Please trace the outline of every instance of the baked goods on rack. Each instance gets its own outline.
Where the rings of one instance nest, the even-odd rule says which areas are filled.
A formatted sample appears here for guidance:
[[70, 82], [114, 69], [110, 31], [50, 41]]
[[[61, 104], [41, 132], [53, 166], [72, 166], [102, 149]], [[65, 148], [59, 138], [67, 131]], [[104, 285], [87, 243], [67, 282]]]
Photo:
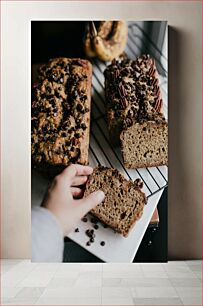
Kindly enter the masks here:
[[155, 65], [155, 61], [148, 55], [144, 55], [134, 60], [127, 59], [121, 60], [113, 60], [111, 64], [105, 69], [105, 90], [107, 113], [109, 130], [111, 138], [117, 144], [120, 142], [124, 163], [127, 168], [138, 168], [165, 165], [168, 163], [168, 125], [163, 114], [163, 103], [160, 90], [157, 70]]
[[40, 67], [38, 77], [38, 82], [33, 85], [33, 95], [31, 111], [32, 115], [31, 140], [32, 159], [35, 165], [44, 165], [65, 166], [72, 162], [86, 165], [88, 162], [88, 156], [90, 125], [91, 93], [92, 67], [88, 60], [76, 58], [71, 59], [61, 57], [50, 60], [47, 64]]

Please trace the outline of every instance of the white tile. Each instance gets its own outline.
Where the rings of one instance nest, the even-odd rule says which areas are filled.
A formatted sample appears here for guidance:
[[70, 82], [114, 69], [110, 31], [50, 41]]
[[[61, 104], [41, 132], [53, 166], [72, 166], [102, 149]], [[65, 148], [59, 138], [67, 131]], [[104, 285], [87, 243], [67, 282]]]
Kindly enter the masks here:
[[15, 298], [10, 299], [7, 301], [6, 301], [4, 305], [27, 305], [25, 306], [29, 305], [33, 305], [37, 302], [38, 298], [36, 297], [23, 298], [19, 298], [15, 297]]
[[173, 297], [178, 297], [178, 295], [174, 288], [172, 287], [158, 287], [160, 288], [152, 287], [136, 287], [138, 288], [133, 288], [132, 291], [133, 297], [150, 298], [168, 297], [172, 298]]
[[173, 287], [200, 287], [202, 282], [201, 281], [200, 279], [196, 278], [170, 278], [170, 281]]
[[111, 271], [103, 271], [103, 277], [106, 278], [142, 278], [143, 276], [143, 272], [141, 271], [136, 272], [134, 271], [129, 270], [125, 271], [122, 271], [118, 270], [113, 272]]
[[91, 263], [91, 264], [89, 263], [87, 264], [82, 264], [81, 269], [81, 271], [86, 272], [102, 272], [103, 268], [103, 264], [101, 263], [97, 264]]
[[35, 267], [37, 267], [29, 262], [22, 263], [24, 262], [21, 262], [15, 266], [10, 270], [2, 275], [2, 285], [8, 287], [13, 287], [17, 286], [20, 282], [30, 274], [33, 269], [34, 271]]
[[191, 269], [186, 265], [167, 265], [163, 267], [166, 272], [185, 272], [190, 273], [191, 271]]
[[2, 287], [1, 290], [1, 294], [2, 298], [12, 298], [16, 296], [17, 294], [21, 289], [22, 288], [10, 287]]
[[9, 264], [3, 264], [5, 265], [1, 265], [0, 273], [1, 275], [5, 273], [14, 268], [15, 265]]
[[194, 306], [198, 305], [202, 305], [202, 298], [200, 297], [182, 297], [181, 299], [183, 303], [183, 305], [188, 305], [192, 306], [190, 305]]
[[145, 272], [165, 272], [164, 267], [163, 265], [159, 264], [143, 264], [141, 267], [144, 273]]
[[16, 296], [16, 298], [35, 298], [35, 297], [39, 298], [42, 294], [44, 290], [44, 288], [40, 287], [25, 287], [20, 290]]
[[35, 268], [34, 271], [37, 272], [48, 272], [46, 271], [53, 272], [57, 272], [55, 271], [59, 270], [60, 266], [60, 263], [38, 263]]
[[115, 264], [104, 264], [103, 267], [103, 272], [110, 272], [112, 273], [120, 271], [121, 272], [128, 273], [141, 273], [142, 271], [141, 265], [139, 264], [117, 264], [113, 263]]
[[143, 274], [144, 277], [147, 278], [162, 278], [160, 279], [168, 278], [168, 274], [164, 271], [144, 271]]
[[129, 298], [127, 297], [132, 296], [130, 288], [118, 287], [103, 287], [102, 290], [102, 299], [105, 298]]
[[34, 304], [37, 305], [72, 305], [70, 306], [77, 305], [85, 305], [85, 306], [89, 305], [100, 306], [101, 304], [101, 297], [96, 297], [98, 298], [92, 297], [82, 297], [84, 298], [79, 297], [71, 298], [72, 297], [60, 298], [52, 298], [42, 297]]
[[130, 288], [137, 287], [170, 287], [171, 285], [171, 284], [170, 280], [166, 278], [167, 279], [155, 278], [138, 278], [140, 279], [134, 278], [129, 278], [127, 279], [122, 279], [121, 285], [127, 287], [132, 287]]
[[57, 289], [58, 288], [65, 288], [74, 286], [76, 281], [76, 278], [62, 278], [54, 277], [48, 284], [46, 288], [53, 288]]
[[120, 297], [108, 298], [102, 297], [102, 305], [113, 305], [117, 306], [122, 305], [120, 306], [128, 305], [126, 306], [134, 305], [134, 303], [132, 297], [126, 297], [124, 298]]
[[201, 297], [202, 295], [202, 287], [177, 287], [175, 288], [178, 294], [181, 298], [184, 297]]
[[59, 271], [58, 269], [54, 275], [54, 277], [59, 278], [72, 278], [70, 279], [76, 278], [78, 277], [81, 271], [73, 271], [61, 270]]
[[102, 274], [101, 272], [97, 272], [93, 271], [94, 272], [86, 272], [80, 273], [77, 279], [76, 278], [75, 286], [82, 287], [101, 287], [102, 283]]
[[45, 289], [42, 295], [42, 297], [57, 298], [71, 297], [74, 298], [81, 297], [79, 298], [92, 297], [96, 298], [101, 297], [101, 288], [95, 287], [94, 289], [87, 287], [86, 288], [82, 287], [75, 287], [77, 286], [70, 288], [69, 287], [65, 288], [52, 289], [48, 288]]
[[165, 265], [166, 265], [170, 266], [168, 265], [173, 266], [186, 266], [187, 265], [186, 261], [182, 260], [174, 261], [176, 260], [172, 261], [168, 261]]
[[123, 287], [123, 279], [121, 278], [102, 278], [102, 287]]
[[18, 284], [18, 286], [23, 287], [46, 287], [55, 274], [55, 272], [43, 271], [42, 272], [40, 271], [37, 272], [33, 271]]
[[202, 279], [202, 272], [199, 272], [193, 271], [194, 274], [197, 278]]
[[166, 272], [169, 278], [183, 278], [181, 279], [186, 278], [197, 278], [197, 276], [191, 271], [192, 272], [188, 272], [172, 271], [168, 271]]
[[195, 264], [197, 265], [193, 265], [189, 266], [190, 270], [194, 272], [202, 272], [202, 264]]
[[198, 265], [202, 264], [202, 260], [187, 260], [185, 261], [188, 266], [194, 265]]
[[183, 303], [180, 298], [134, 298], [134, 305], [163, 305], [171, 305], [169, 306], [183, 305]]

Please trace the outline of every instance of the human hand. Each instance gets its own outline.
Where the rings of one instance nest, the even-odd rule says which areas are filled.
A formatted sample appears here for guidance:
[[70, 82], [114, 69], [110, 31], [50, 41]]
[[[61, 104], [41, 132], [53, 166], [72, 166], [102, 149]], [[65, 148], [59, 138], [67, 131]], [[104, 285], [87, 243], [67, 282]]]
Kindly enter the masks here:
[[72, 164], [65, 169], [62, 173], [56, 176], [51, 184], [43, 201], [42, 206], [46, 208], [52, 212], [58, 220], [62, 227], [64, 235], [66, 235], [73, 230], [73, 229], [84, 215], [98, 204], [99, 204], [103, 201], [105, 196], [102, 190], [100, 190], [92, 193], [85, 198], [82, 198], [84, 191], [77, 186], [81, 186], [85, 184], [87, 180], [87, 176], [91, 174], [93, 170], [90, 166], [84, 166], [76, 164]]

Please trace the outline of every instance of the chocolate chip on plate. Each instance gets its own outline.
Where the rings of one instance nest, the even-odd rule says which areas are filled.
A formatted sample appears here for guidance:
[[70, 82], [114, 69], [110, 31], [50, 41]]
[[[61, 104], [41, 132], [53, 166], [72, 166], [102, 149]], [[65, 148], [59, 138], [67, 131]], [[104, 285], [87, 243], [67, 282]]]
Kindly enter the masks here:
[[94, 230], [95, 228], [97, 230], [99, 227], [96, 223], [94, 226]]
[[91, 237], [90, 240], [91, 243], [95, 243], [93, 242], [95, 241], [93, 237]]
[[86, 217], [83, 217], [82, 220], [83, 222], [87, 222], [88, 221]]
[[103, 246], [105, 245], [105, 242], [103, 241], [101, 241], [100, 245]]
[[79, 228], [77, 228], [76, 227], [75, 232], [79, 232]]
[[88, 246], [92, 245], [91, 244], [91, 242], [89, 241], [85, 244]]

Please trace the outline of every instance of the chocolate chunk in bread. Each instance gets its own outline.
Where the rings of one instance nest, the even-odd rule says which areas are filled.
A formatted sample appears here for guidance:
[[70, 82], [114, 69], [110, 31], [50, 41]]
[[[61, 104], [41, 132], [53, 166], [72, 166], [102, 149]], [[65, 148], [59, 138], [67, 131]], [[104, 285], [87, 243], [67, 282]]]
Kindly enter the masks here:
[[107, 103], [107, 110], [109, 131], [112, 140], [116, 145], [120, 143], [125, 166], [129, 168], [135, 168], [166, 165], [168, 161], [168, 125], [163, 114], [163, 102], [161, 96], [157, 71], [154, 60], [148, 55], [144, 55], [134, 60], [127, 59], [121, 60], [115, 60], [105, 69], [105, 92]]
[[120, 233], [125, 237], [128, 235], [130, 230], [138, 219], [142, 216], [144, 207], [147, 202], [145, 194], [141, 191], [140, 186], [142, 186], [142, 182], [139, 179], [134, 182], [131, 180], [126, 180], [122, 174], [118, 170], [110, 168], [100, 166], [95, 168], [92, 174], [90, 175], [86, 185], [85, 196], [96, 190], [103, 190], [105, 194], [105, 198], [103, 202], [90, 211], [91, 213], [116, 231]]
[[40, 67], [38, 76], [38, 80], [33, 89], [32, 116], [32, 130], [31, 128], [32, 143], [31, 147], [32, 151], [32, 159], [35, 164], [42, 164], [58, 166], [65, 166], [72, 162], [73, 163], [88, 164], [89, 133], [90, 127], [91, 90], [92, 68], [91, 64], [86, 60], [80, 59], [56, 58], [51, 60], [47, 64]]

